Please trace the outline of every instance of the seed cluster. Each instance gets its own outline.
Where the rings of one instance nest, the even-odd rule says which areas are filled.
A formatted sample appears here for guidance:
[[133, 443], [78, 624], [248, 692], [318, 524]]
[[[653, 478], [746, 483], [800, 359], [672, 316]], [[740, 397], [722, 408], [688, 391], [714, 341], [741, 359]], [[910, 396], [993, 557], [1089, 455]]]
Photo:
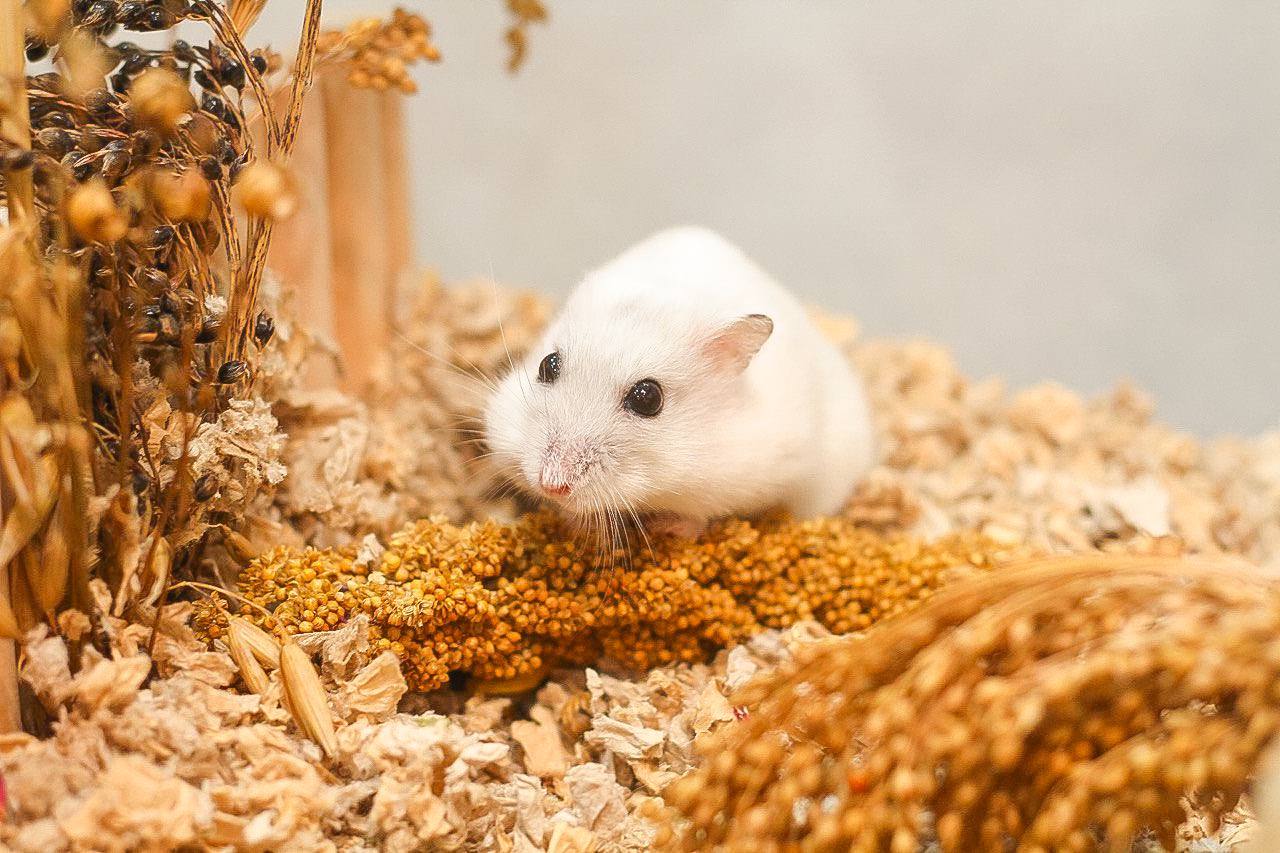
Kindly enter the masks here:
[[440, 52], [431, 40], [431, 28], [428, 22], [418, 15], [397, 7], [390, 19], [361, 18], [342, 30], [333, 30], [322, 32], [318, 46], [321, 62], [342, 65], [347, 69], [347, 81], [358, 88], [370, 88], [381, 91], [395, 89], [410, 95], [417, 91], [417, 85], [408, 72], [411, 65], [423, 60], [433, 62], [440, 61]]
[[[245, 47], [227, 17], [226, 5], [212, 0], [28, 0], [23, 5], [27, 61], [50, 59], [54, 70], [23, 78], [24, 67], [8, 68], [0, 85], [0, 168], [11, 229], [0, 290], [0, 325], [21, 329], [19, 345], [1, 354], [9, 384], [0, 383], [0, 393], [13, 398], [25, 393], [37, 422], [59, 425], [52, 444], [36, 430], [18, 440], [25, 456], [43, 455], [57, 471], [20, 477], [59, 494], [37, 503], [24, 535], [40, 541], [48, 514], [67, 519], [63, 536], [74, 567], [71, 598], [84, 606], [90, 558], [100, 558], [99, 575], [130, 593], [141, 590], [140, 573], [158, 572], [146, 585], [162, 591], [171, 556], [185, 564], [188, 545], [220, 519], [210, 502], [219, 489], [196, 470], [191, 458], [201, 428], [213, 427], [245, 388], [273, 322], [255, 305], [270, 236], [262, 215], [232, 205], [232, 186], [261, 153], [280, 162], [287, 159], [302, 95], [289, 93], [289, 121], [281, 123], [266, 93], [267, 55]], [[147, 47], [121, 37], [120, 31], [170, 31], [166, 47]], [[51, 587], [47, 600], [19, 609], [51, 617], [64, 593]], [[251, 479], [240, 459], [219, 460], [224, 480]], [[312, 55], [305, 38], [295, 68], [307, 76]], [[89, 490], [106, 502], [90, 524]], [[266, 129], [250, 134], [248, 115]], [[18, 619], [21, 629], [33, 624], [29, 614]], [[84, 424], [88, 435], [66, 440]]]
[[1211, 821], [1234, 807], [1280, 719], [1280, 587], [1252, 566], [1150, 557], [1092, 555], [1035, 562], [952, 585], [907, 617], [876, 628], [863, 637], [839, 639], [811, 648], [792, 667], [748, 685], [734, 700], [750, 714], [700, 745], [703, 763], [663, 794], [679, 818], [663, 843], [680, 851], [716, 849], [910, 851], [934, 842], [943, 850], [1128, 851], [1136, 833], [1151, 829], [1171, 851], [1177, 827], [1186, 819], [1183, 799]]
[[[421, 521], [394, 535], [380, 558], [361, 564], [352, 550], [275, 550], [254, 561], [239, 577], [242, 596], [272, 613], [267, 620], [257, 607], [243, 607], [242, 616], [287, 634], [332, 630], [359, 613], [370, 617], [378, 645], [398, 654], [411, 687], [425, 691], [446, 683], [451, 672], [464, 672], [484, 680], [504, 680], [537, 674], [552, 665], [609, 658], [635, 668], [700, 659], [761, 629], [815, 618], [837, 632], [856, 630], [915, 605], [940, 585], [954, 566], [988, 567], [1004, 554], [977, 537], [955, 536], [929, 544], [909, 538], [882, 538], [841, 519], [721, 523], [697, 543], [666, 537], [627, 554], [599, 555], [580, 545], [553, 515], [538, 513], [509, 526], [490, 521], [461, 527], [437, 521]], [[207, 603], [196, 620], [208, 636], [218, 635], [226, 613]]]

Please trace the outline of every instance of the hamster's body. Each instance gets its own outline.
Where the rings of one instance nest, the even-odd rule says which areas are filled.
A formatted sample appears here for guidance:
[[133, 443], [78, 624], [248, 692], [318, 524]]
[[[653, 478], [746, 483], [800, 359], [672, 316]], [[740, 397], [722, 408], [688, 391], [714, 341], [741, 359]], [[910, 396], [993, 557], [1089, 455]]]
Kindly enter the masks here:
[[[573, 515], [589, 515], [610, 504], [637, 513], [668, 514], [694, 522], [781, 507], [801, 517], [836, 512], [873, 461], [872, 430], [862, 387], [846, 362], [809, 319], [802, 305], [727, 241], [705, 229], [681, 228], [658, 233], [584, 278], [530, 356], [501, 385], [486, 414], [486, 428], [494, 455], [518, 480], [552, 497]], [[638, 417], [626, 394], [643, 379], [661, 388], [661, 410], [654, 416]], [[539, 367], [553, 352], [557, 360], [554, 380], [537, 382]]]

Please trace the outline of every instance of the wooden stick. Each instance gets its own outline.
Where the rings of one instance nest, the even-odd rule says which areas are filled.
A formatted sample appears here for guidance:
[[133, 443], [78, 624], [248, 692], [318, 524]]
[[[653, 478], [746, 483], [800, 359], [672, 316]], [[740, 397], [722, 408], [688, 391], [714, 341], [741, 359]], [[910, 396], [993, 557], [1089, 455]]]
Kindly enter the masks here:
[[394, 226], [387, 203], [384, 142], [381, 127], [382, 100], [376, 92], [353, 88], [338, 73], [323, 74], [320, 87], [325, 103], [327, 150], [327, 173], [333, 303], [337, 307], [332, 326], [344, 361], [343, 389], [355, 394], [363, 391], [380, 368], [390, 327], [389, 283], [393, 277], [387, 237]]
[[390, 329], [395, 328], [403, 290], [415, 264], [411, 225], [412, 217], [410, 202], [410, 178], [406, 148], [407, 131], [403, 112], [404, 94], [393, 91], [379, 93], [382, 104], [381, 126], [385, 204], [388, 216], [386, 239], [387, 243], [388, 271], [386, 306], [388, 313], [387, 322]]
[[[0, 0], [0, 85], [5, 89], [0, 94], [5, 97], [4, 109], [0, 113], [0, 134], [10, 143], [26, 148], [30, 148], [30, 129], [25, 78], [25, 42], [23, 9], [20, 0]], [[0, 732], [18, 731], [21, 726], [15, 641], [0, 639]], [[10, 227], [29, 229], [34, 209], [33, 185], [30, 169], [5, 172], [6, 190]], [[9, 601], [10, 591], [9, 566], [0, 566], [0, 593]]]

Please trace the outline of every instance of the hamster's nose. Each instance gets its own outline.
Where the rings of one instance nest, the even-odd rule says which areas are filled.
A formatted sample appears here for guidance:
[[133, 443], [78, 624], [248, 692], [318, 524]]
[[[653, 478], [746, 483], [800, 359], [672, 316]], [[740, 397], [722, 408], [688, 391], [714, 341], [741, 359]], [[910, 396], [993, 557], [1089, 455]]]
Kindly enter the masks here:
[[540, 480], [540, 488], [546, 495], [557, 497], [564, 497], [571, 493], [571, 487], [566, 483], [554, 482], [550, 482], [545, 477]]

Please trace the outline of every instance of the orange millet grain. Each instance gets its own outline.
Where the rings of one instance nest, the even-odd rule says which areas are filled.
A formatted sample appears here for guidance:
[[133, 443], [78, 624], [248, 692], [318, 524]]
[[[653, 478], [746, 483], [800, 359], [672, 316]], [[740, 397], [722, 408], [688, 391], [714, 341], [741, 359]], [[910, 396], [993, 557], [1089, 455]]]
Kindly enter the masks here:
[[[836, 632], [858, 631], [885, 617], [914, 606], [942, 583], [947, 570], [957, 566], [988, 567], [1005, 553], [978, 536], [959, 535], [928, 543], [902, 536], [883, 537], [837, 517], [808, 521], [722, 521], [697, 542], [664, 538], [601, 558], [591, 547], [581, 545], [552, 515], [543, 513], [506, 525], [490, 521], [459, 526], [435, 520], [417, 522], [392, 536], [384, 553], [370, 565], [357, 565], [354, 550], [277, 549], [261, 555], [241, 573], [239, 594], [272, 612], [271, 618], [246, 605], [241, 614], [263, 626], [289, 633], [333, 630], [361, 612], [371, 620], [377, 646], [396, 652], [411, 687], [425, 691], [447, 683], [450, 672], [464, 672], [486, 681], [526, 676], [557, 664], [586, 664], [605, 657], [638, 669], [679, 661], [697, 661], [762, 629], [814, 618]], [[206, 611], [201, 619], [206, 628], [218, 619]]]

